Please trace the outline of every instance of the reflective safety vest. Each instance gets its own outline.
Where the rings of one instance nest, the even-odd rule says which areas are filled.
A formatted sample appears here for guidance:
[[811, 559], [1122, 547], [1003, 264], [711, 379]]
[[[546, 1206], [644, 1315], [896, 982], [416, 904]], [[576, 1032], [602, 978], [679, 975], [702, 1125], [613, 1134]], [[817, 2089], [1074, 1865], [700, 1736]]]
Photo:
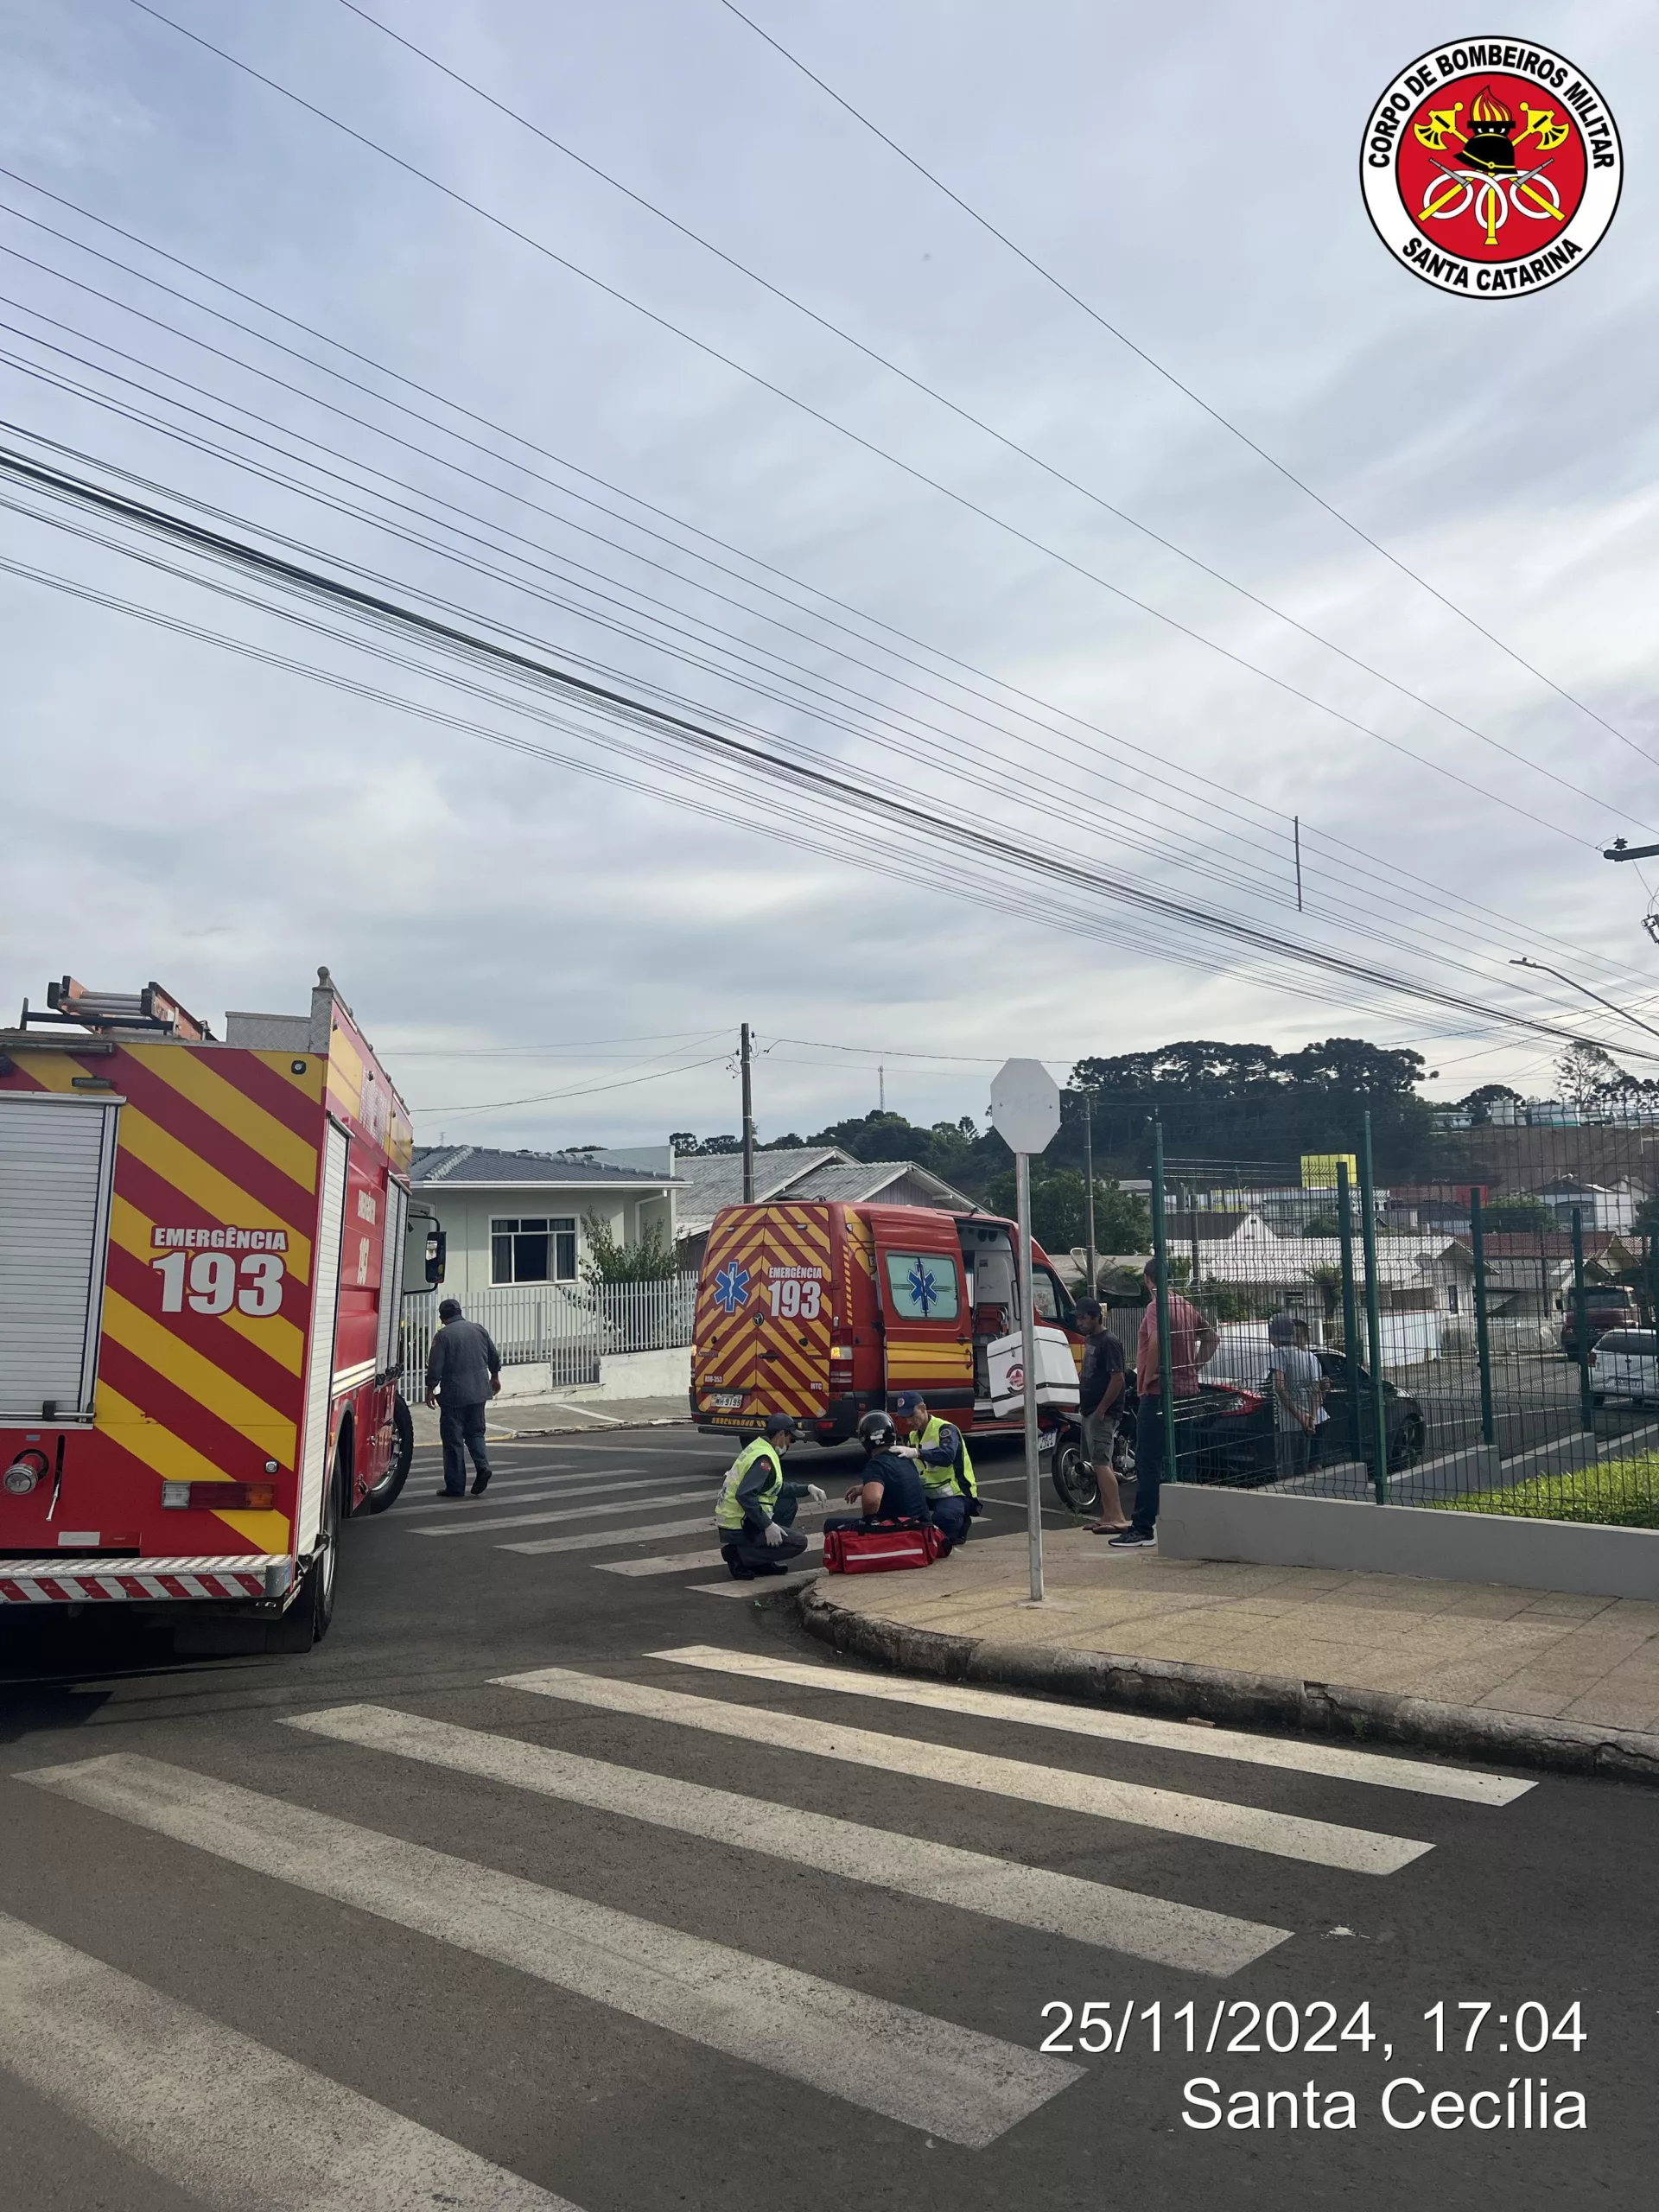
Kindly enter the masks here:
[[[957, 1439], [957, 1455], [954, 1464], [946, 1467], [921, 1462], [918, 1469], [930, 1494], [954, 1489], [968, 1498], [978, 1497], [972, 1463], [962, 1429], [955, 1429]], [[910, 1442], [924, 1451], [938, 1446], [945, 1428], [952, 1426], [934, 1414], [922, 1432], [911, 1431]]]
[[745, 1508], [739, 1501], [739, 1490], [759, 1461], [769, 1461], [769, 1469], [751, 1503], [763, 1518], [769, 1519], [784, 1484], [781, 1458], [767, 1438], [757, 1438], [743, 1449], [727, 1474], [716, 1504], [715, 1516], [717, 1528], [732, 1532], [741, 1530], [745, 1522]]

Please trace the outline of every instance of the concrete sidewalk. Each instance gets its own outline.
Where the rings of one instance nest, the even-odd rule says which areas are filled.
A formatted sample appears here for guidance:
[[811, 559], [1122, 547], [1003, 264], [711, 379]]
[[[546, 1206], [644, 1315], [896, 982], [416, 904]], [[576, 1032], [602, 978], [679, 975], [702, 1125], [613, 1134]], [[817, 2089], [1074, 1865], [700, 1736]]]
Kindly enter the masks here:
[[[575, 1399], [500, 1398], [492, 1403], [487, 1435], [500, 1441], [517, 1436], [569, 1433], [601, 1433], [610, 1428], [651, 1427], [680, 1423], [690, 1427], [686, 1398], [682, 1395], [674, 1397], [605, 1400], [602, 1404]], [[411, 1408], [416, 1444], [435, 1444], [439, 1440], [439, 1415], [418, 1403]]]
[[894, 1667], [1220, 1721], [1366, 1737], [1580, 1772], [1616, 1773], [1659, 1782], [1659, 1604], [1366, 1574], [1160, 1558], [1155, 1552], [1116, 1552], [1079, 1529], [1045, 1539], [1046, 1602], [1029, 1605], [1026, 1537], [976, 1540], [924, 1573], [821, 1577], [802, 1597], [804, 1624], [824, 1642]]

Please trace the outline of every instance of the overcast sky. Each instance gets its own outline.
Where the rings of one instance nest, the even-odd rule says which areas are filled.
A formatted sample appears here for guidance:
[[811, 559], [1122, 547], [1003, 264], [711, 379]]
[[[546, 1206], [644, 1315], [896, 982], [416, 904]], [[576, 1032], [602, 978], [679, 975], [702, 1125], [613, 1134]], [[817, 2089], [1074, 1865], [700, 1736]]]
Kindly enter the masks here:
[[[1654, 220], [1659, 14], [1638, 2], [1535, 6], [1525, 27], [1590, 72], [1613, 107], [1631, 167], [1613, 229], [1585, 269], [1544, 294], [1493, 303], [1446, 298], [1397, 268], [1370, 230], [1355, 174], [1369, 105], [1417, 52], [1475, 25], [1437, 5], [1190, 0], [1186, 7], [751, 0], [755, 19], [1193, 390], [1609, 725], [1560, 696], [1366, 547], [974, 225], [714, 0], [374, 0], [373, 12], [748, 268], [1222, 575], [1435, 704], [1417, 704], [995, 442], [331, 0], [159, 0], [164, 11], [801, 403], [795, 406], [123, 0], [0, 0], [0, 162], [38, 188], [0, 177], [0, 411], [11, 423], [524, 635], [999, 826], [1021, 844], [1440, 984], [1659, 1049], [1548, 980], [1525, 994], [1510, 957], [1549, 961], [1656, 1022], [1643, 883], [1598, 857], [1612, 835], [1658, 839]], [[297, 1010], [326, 961], [416, 1110], [418, 1135], [549, 1147], [735, 1128], [734, 1029], [755, 1025], [762, 1138], [867, 1109], [878, 1097], [918, 1120], [983, 1111], [990, 1067], [1009, 1052], [1071, 1061], [1197, 1035], [1274, 1043], [1357, 1033], [1423, 1050], [1446, 1096], [1495, 1078], [1549, 1092], [1550, 1046], [1301, 971], [1084, 892], [1024, 887], [933, 840], [718, 787], [636, 735], [631, 760], [315, 634], [4, 509], [0, 555], [632, 778], [608, 785], [0, 573], [8, 838], [1, 993], [12, 1002], [66, 970], [113, 989], [157, 978], [212, 1020], [228, 1007]], [[283, 472], [280, 486], [24, 372], [21, 362]], [[392, 519], [464, 551], [490, 575], [385, 530]], [[1300, 815], [1307, 912], [1295, 913], [1291, 817]]]

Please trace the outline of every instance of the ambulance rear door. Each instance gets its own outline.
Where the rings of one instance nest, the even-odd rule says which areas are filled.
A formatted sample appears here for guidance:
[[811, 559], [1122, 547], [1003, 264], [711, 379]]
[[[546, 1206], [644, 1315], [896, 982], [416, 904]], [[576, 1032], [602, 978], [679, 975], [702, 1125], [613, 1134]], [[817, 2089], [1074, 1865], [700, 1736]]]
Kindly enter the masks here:
[[970, 1419], [975, 1398], [971, 1325], [956, 1217], [924, 1207], [871, 1207], [868, 1216], [876, 1242], [876, 1276], [885, 1333], [885, 1386], [889, 1404], [899, 1390], [920, 1389], [932, 1411], [949, 1420]]

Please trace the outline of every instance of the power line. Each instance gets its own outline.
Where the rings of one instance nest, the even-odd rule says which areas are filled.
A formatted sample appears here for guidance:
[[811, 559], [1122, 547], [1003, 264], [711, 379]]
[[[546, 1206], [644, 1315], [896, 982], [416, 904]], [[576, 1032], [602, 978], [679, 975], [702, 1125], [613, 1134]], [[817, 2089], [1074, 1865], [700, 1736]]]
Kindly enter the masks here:
[[[1527, 810], [1393, 739], [1161, 610], [864, 435], [594, 274], [522, 228], [232, 54], [141, 0], [130, 0], [130, 4], [235, 67], [624, 306], [1010, 537], [1224, 659], [1344, 725], [1491, 801], [1526, 815]], [[1613, 804], [1581, 791], [1512, 747], [1357, 660], [1355, 664], [1524, 768], [1552, 780], [1599, 807]], [[1281, 620], [1292, 620], [1259, 601]]]
[[886, 827], [901, 823], [1024, 872], [1038, 874], [1073, 888], [1284, 959], [1552, 1039], [1583, 1043], [1579, 1036], [1507, 1007], [1485, 1005], [1309, 944], [1277, 936], [1236, 915], [1194, 906], [1051, 855], [1036, 856], [950, 810], [925, 807], [901, 792], [872, 788], [850, 777], [774, 753], [765, 745], [675, 715], [347, 583], [1, 448], [0, 471], [24, 487], [153, 536], [210, 562], [240, 571], [279, 591], [345, 613], [348, 619], [415, 639], [430, 648], [544, 689], [572, 703], [655, 734], [699, 756], [873, 817]]
[[411, 1113], [454, 1115], [498, 1110], [600, 1095], [728, 1062], [732, 1055], [728, 1051], [704, 1058], [607, 1084], [580, 1087], [503, 1101], [479, 1102], [468, 1104], [410, 1108]]
[[[8, 210], [29, 223], [73, 245], [79, 250], [124, 270], [216, 319], [229, 324], [476, 451], [530, 474], [564, 496], [621, 523], [624, 527], [715, 571], [830, 628], [857, 639], [900, 663], [938, 678], [953, 689], [985, 702], [987, 696], [948, 672], [954, 666], [994, 686], [998, 691], [1058, 715], [1095, 736], [1105, 739], [1122, 751], [1134, 753], [1139, 750], [1102, 727], [1065, 708], [1057, 708], [1051, 702], [1011, 683], [1007, 679], [988, 674], [943, 649], [927, 643], [868, 611], [794, 577], [776, 564], [743, 550], [640, 496], [613, 483], [522, 434], [494, 423], [490, 418], [15, 171], [0, 168], [0, 173], [27, 187], [27, 188], [113, 233], [290, 327], [360, 362], [378, 373], [476, 423], [524, 449], [553, 461], [570, 474], [597, 485], [630, 505], [667, 523], [704, 544], [715, 547], [746, 563], [747, 567], [776, 577], [798, 590], [807, 592], [819, 605], [806, 606], [742, 570], [730, 569], [709, 555], [680, 543], [649, 524], [641, 523], [634, 516], [622, 513], [568, 485], [545, 476], [521, 462], [506, 462], [505, 457], [450, 426], [327, 365], [43, 223], [38, 218]], [[1376, 880], [1414, 885], [1434, 893], [1442, 903], [1449, 899], [1458, 909], [1503, 923], [1508, 927], [1524, 926], [1500, 911], [1488, 907], [1481, 902], [1450, 892], [1391, 862], [1385, 876], [1373, 866], [1362, 866], [1357, 872]], [[1254, 815], [1264, 818], [1268, 823], [1289, 819], [1218, 782], [1217, 779], [1192, 769], [1180, 768], [1173, 762], [1162, 765], [1173, 771], [1186, 785], [1220, 793], [1236, 804], [1245, 806]], [[836, 607], [889, 638], [898, 638], [905, 644], [932, 655], [935, 659], [946, 664], [941, 671], [918, 660], [878, 638], [870, 638], [863, 631], [852, 629], [849, 625], [820, 611], [823, 606]], [[629, 557], [653, 567], [663, 566], [634, 549], [621, 546], [607, 537], [565, 517], [556, 516], [552, 510], [540, 509], [563, 526], [594, 537]], [[1587, 959], [1615, 974], [1628, 976], [1630, 971], [1619, 969], [1592, 950], [1541, 935], [1541, 941], [1559, 944], [1580, 959]], [[1318, 836], [1319, 844], [1328, 847], [1333, 853], [1357, 855], [1362, 862], [1373, 861], [1375, 857], [1349, 840]], [[1171, 788], [1178, 788], [1168, 773], [1160, 773], [1157, 768], [1137, 766], [1133, 772], [1154, 783], [1169, 784]], [[665, 570], [679, 581], [726, 601], [728, 597], [698, 580], [682, 577], [678, 570]], [[1036, 721], [1024, 708], [1016, 707], [1012, 710], [1038, 727], [1058, 735], [1052, 724]], [[397, 443], [409, 444], [379, 426], [363, 423], [380, 436], [393, 437]], [[312, 402], [340, 414], [343, 411], [314, 394], [306, 395]], [[1268, 828], [1267, 833], [1282, 842], [1287, 842], [1283, 828]], [[745, 601], [728, 601], [755, 614], [759, 610], [747, 607]], [[270, 372], [263, 370], [254, 372], [269, 378]], [[347, 416], [347, 419], [362, 423], [362, 417]], [[426, 453], [426, 448], [412, 446], [411, 450]], [[487, 484], [489, 480], [480, 477], [474, 480]], [[444, 465], [455, 468], [459, 464], [447, 462]], [[512, 495], [522, 500], [521, 492]], [[924, 693], [923, 696], [935, 697], [934, 694]], [[776, 618], [761, 616], [774, 622]], [[1351, 863], [1345, 863], [1352, 874]], [[462, 470], [463, 475], [473, 472]]]
[[1199, 394], [983, 214], [731, 0], [721, 3], [844, 111], [1012, 254], [1284, 479], [1367, 546], [1498, 649], [1502, 653], [1652, 765], [1653, 758], [1599, 712], [1529, 660], [1370, 534]]
[[[229, 521], [245, 529], [250, 526], [244, 518], [229, 515], [225, 511], [200, 500], [175, 492], [170, 495], [219, 522]], [[273, 532], [267, 527], [263, 532], [291, 552], [298, 552], [313, 560], [322, 557], [316, 549], [281, 533]], [[93, 462], [107, 473], [148, 491], [163, 491], [167, 489], [111, 464]], [[410, 588], [375, 570], [354, 564], [346, 564], [358, 575], [378, 585], [405, 589]], [[538, 651], [543, 649], [543, 641], [498, 620], [491, 620], [491, 626], [512, 638], [534, 645]], [[448, 612], [459, 613], [469, 620], [480, 620], [472, 610], [457, 607], [454, 602], [423, 590], [420, 595]], [[722, 717], [732, 728], [767, 740], [772, 733], [757, 730], [754, 725], [728, 715]], [[680, 695], [653, 686], [654, 690], [675, 707], [696, 709], [696, 702], [686, 700]], [[1449, 963], [1474, 976], [1477, 981], [1489, 988], [1497, 978], [1456, 961]], [[609, 678], [619, 677], [619, 672], [584, 657], [581, 664], [591, 672], [597, 672]], [[1159, 950], [1156, 940], [1143, 928], [1141, 949], [1150, 951]], [[63, 447], [60, 442], [46, 439], [36, 435], [36, 442], [60, 452], [75, 450]], [[1372, 935], [1375, 941], [1401, 944], [1397, 938], [1390, 938], [1388, 932], [1373, 928]], [[998, 798], [1002, 792], [1000, 780], [987, 787]], [[807, 758], [823, 760], [828, 756], [808, 750]], [[88, 461], [92, 457], [76, 454], [77, 460]]]
[[[1491, 743], [1498, 742], [1435, 702], [1339, 645], [1148, 524], [975, 413], [752, 268], [471, 79], [351, 0], [338, 1], [349, 12], [760, 288], [995, 442], [1191, 566], [1415, 703]], [[1623, 734], [1603, 724], [1650, 766], [1659, 763]], [[1130, 602], [1166, 620], [1160, 611], [1133, 597]]]
[[[425, 549], [440, 553], [445, 558], [459, 561], [463, 565], [495, 579], [511, 583], [515, 588], [525, 590], [567, 611], [578, 613], [584, 620], [595, 622], [616, 633], [650, 645], [653, 650], [670, 652], [690, 665], [709, 670], [756, 692], [759, 696], [781, 701], [783, 703], [798, 707], [800, 702], [789, 692], [779, 692], [768, 683], [756, 683], [751, 677], [734, 676], [729, 667], [709, 663], [677, 646], [664, 645], [658, 639], [632, 629], [626, 625], [616, 622], [613, 618], [595, 614], [579, 605], [524, 583], [521, 578], [507, 575], [505, 572], [457, 553], [453, 549], [394, 525], [392, 533]], [[1259, 891], [1265, 880], [1268, 896], [1275, 904], [1288, 906], [1287, 893], [1276, 878], [1251, 880], [1240, 877], [1234, 870], [1237, 855], [1230, 850], [1224, 857], [1229, 866], [1224, 867], [1220, 864], [1224, 856], [1209, 849], [1193, 847], [1189, 843], [1173, 851], [1150, 843], [1143, 837], [1139, 841], [1142, 850], [1157, 858], [1179, 861], [1183, 866], [1205, 868], [1211, 879], [1233, 882], [1235, 887]], [[1145, 817], [1139, 816], [1133, 808], [1127, 808], [1120, 799], [1108, 814], [1078, 799], [1074, 791], [1056, 785], [1048, 778], [1028, 777], [1027, 781], [1052, 791], [1063, 802], [1067, 814], [1062, 818], [1074, 822], [1079, 817], [1096, 819], [1099, 827], [1122, 838], [1124, 818], [1144, 821]], [[868, 709], [874, 703], [835, 678], [824, 679], [834, 683], [838, 690], [848, 691], [849, 696], [863, 702], [856, 710], [874, 722], [883, 734], [888, 751], [894, 750], [893, 737], [899, 739], [896, 749], [906, 758], [925, 762], [932, 758], [933, 747], [919, 752], [913, 743], [906, 742], [907, 733], [899, 729], [889, 716], [869, 713]], [[323, 495], [290, 476], [277, 474], [270, 480], [360, 519], [369, 519], [379, 527], [386, 527], [383, 520], [359, 506], [346, 506], [332, 496]], [[827, 715], [821, 705], [816, 703], [823, 696], [815, 683], [809, 682], [804, 687], [810, 702], [804, 710], [830, 726], [841, 728], [855, 736], [866, 736], [860, 722], [848, 721], [842, 711]], [[992, 756], [982, 747], [970, 744], [970, 749], [991, 763], [994, 772], [989, 779], [967, 773], [965, 780], [976, 784], [1001, 800], [1006, 796], [1006, 763], [1001, 756]], [[923, 729], [950, 739], [956, 750], [949, 763], [960, 778], [963, 774], [959, 754], [963, 744], [960, 735], [944, 730], [906, 711], [906, 718]], [[260, 467], [255, 467], [239, 456], [191, 436], [183, 442], [228, 460], [252, 474], [270, 477], [270, 472]], [[1364, 924], [1373, 941], [1392, 944], [1405, 950], [1413, 950], [1395, 931], [1379, 926], [1373, 917], [1366, 916]], [[71, 381], [49, 377], [47, 380], [80, 396], [85, 397], [101, 407], [111, 407], [111, 403]], [[170, 437], [179, 435], [172, 428], [141, 413], [134, 416], [130, 410], [118, 407], [111, 410], [127, 419], [137, 419], [161, 429]], [[154, 491], [160, 488], [129, 470], [113, 469], [109, 464], [103, 464], [111, 472], [129, 481]], [[199, 511], [211, 513], [221, 519], [242, 520], [226, 516], [222, 509], [214, 508], [200, 500], [188, 500], [187, 503], [197, 507]], [[1327, 919], [1339, 921], [1343, 911], [1360, 912], [1344, 908], [1339, 900], [1336, 910], [1328, 906], [1313, 910]], [[91, 457], [75, 454], [75, 449], [64, 446], [60, 442], [37, 437], [37, 442], [52, 447], [60, 452], [67, 452], [82, 460]], [[132, 379], [123, 378], [97, 364], [83, 363], [83, 365], [92, 366], [99, 375], [112, 378], [118, 383], [131, 384]], [[187, 390], [200, 391], [201, 388], [177, 377], [173, 372], [156, 371], [173, 382], [182, 383]], [[1408, 923], [1401, 924], [1409, 936], [1429, 939], [1430, 932]], [[0, 352], [0, 359], [11, 359], [32, 376], [41, 373], [26, 363], [16, 362], [16, 358]], [[29, 343], [46, 346], [48, 351], [63, 353], [65, 350], [35, 338], [32, 334], [18, 334], [29, 335]], [[40, 311], [29, 308], [29, 313], [56, 327], [67, 327], [54, 319], [40, 315]], [[766, 647], [768, 658], [779, 660], [788, 668], [798, 668], [799, 666]], [[104, 346], [105, 350], [116, 353], [118, 358], [133, 359], [120, 349], [109, 347], [105, 341], [89, 340], [88, 342]], [[620, 588], [647, 600], [649, 604], [664, 605], [639, 592], [638, 588], [624, 584]], [[200, 419], [214, 422], [218, 428], [217, 418], [202, 415], [201, 410], [183, 407], [182, 411], [197, 416]], [[602, 664], [589, 661], [588, 664], [610, 675], [617, 672], [605, 668]], [[353, 460], [353, 467], [370, 467], [370, 474], [383, 475], [385, 473]], [[663, 695], [677, 703], [686, 703], [677, 694], [664, 692]], [[718, 636], [729, 637], [733, 634], [719, 630], [717, 626], [701, 624], [700, 626], [714, 628]], [[397, 499], [390, 503], [410, 512], [418, 512], [407, 507], [407, 503]], [[303, 437], [300, 433], [290, 434], [304, 444], [315, 444], [317, 442]], [[182, 404], [163, 396], [165, 404], [181, 409]], [[221, 402], [245, 414], [247, 410], [230, 400]], [[315, 556], [318, 549], [302, 546], [299, 550]], [[744, 666], [753, 667], [754, 664], [741, 655], [737, 657]], [[984, 721], [988, 728], [1000, 728], [981, 716], [973, 716], [976, 721]], [[332, 477], [339, 473], [327, 468], [321, 472]], [[302, 465], [315, 469], [318, 465], [307, 460]], [[454, 525], [440, 523], [437, 526], [454, 530]], [[269, 445], [269, 440], [255, 439], [253, 442]], [[283, 539], [291, 548], [296, 543], [290, 538]], [[15, 327], [0, 322], [0, 330]], [[335, 449], [320, 446], [321, 451], [333, 452]], [[246, 437], [248, 433], [237, 429], [236, 435]], [[385, 494], [376, 492], [372, 495], [384, 499]], [[81, 357], [67, 353], [67, 358], [79, 359]], [[440, 500], [442, 505], [451, 506], [453, 503]], [[520, 533], [506, 532], [507, 536], [518, 537]], [[522, 554], [510, 556], [523, 561]], [[374, 576], [375, 571], [359, 571]], [[473, 537], [471, 532], [460, 533], [463, 537]], [[579, 586], [578, 588], [591, 591], [591, 587]], [[269, 419], [257, 416], [254, 419], [263, 421]], [[1005, 736], [1015, 734], [1003, 730]], [[470, 511], [456, 509], [458, 512], [468, 512]], [[449, 605], [442, 600], [435, 603]], [[672, 632], [677, 626], [666, 626]], [[351, 458], [340, 454], [337, 458]], [[796, 690], [803, 687], [797, 682]], [[664, 627], [659, 620], [657, 627]], [[389, 581], [384, 577], [378, 578], [383, 582]], [[832, 702], [839, 709], [839, 702]], [[402, 481], [392, 478], [389, 481]], [[219, 395], [207, 395], [219, 398]], [[353, 483], [352, 488], [359, 488]], [[423, 514], [421, 520], [428, 519]]]

